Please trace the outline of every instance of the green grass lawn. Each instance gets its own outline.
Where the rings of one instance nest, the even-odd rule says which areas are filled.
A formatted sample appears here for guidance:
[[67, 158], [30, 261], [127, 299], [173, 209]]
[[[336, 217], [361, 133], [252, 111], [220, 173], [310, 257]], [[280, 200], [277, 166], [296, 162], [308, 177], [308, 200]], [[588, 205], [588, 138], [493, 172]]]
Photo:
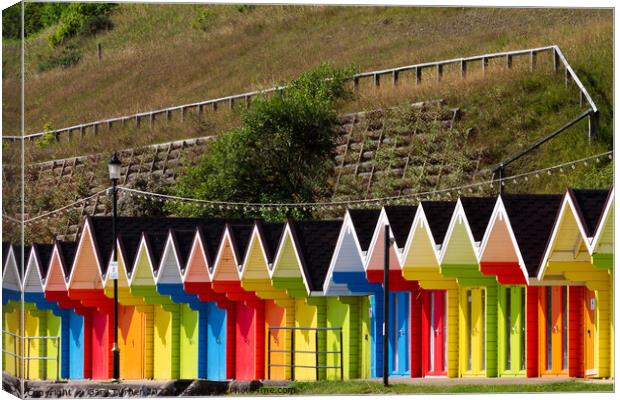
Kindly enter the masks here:
[[386, 388], [380, 382], [370, 381], [349, 381], [345, 382], [335, 381], [322, 381], [320, 382], [296, 382], [286, 387], [272, 387], [266, 386], [251, 394], [263, 395], [268, 394], [278, 395], [277, 394], [289, 395], [293, 394], [302, 395], [356, 394], [381, 394], [385, 393], [398, 394], [431, 393], [482, 393], [557, 392], [613, 392], [613, 383], [592, 383], [580, 381], [555, 382], [536, 384], [448, 384], [444, 385], [436, 383], [428, 385], [423, 384], [396, 383]]

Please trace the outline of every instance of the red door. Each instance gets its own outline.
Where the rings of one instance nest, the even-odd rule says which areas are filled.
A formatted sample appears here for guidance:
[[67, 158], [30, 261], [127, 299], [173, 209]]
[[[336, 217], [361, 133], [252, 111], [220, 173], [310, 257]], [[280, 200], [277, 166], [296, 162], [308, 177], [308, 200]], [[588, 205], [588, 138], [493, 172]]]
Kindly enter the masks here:
[[446, 341], [447, 337], [446, 330], [446, 291], [442, 290], [424, 291], [423, 300], [422, 339], [423, 363], [424, 375], [429, 376], [445, 376], [447, 362]]
[[92, 379], [99, 380], [104, 379], [102, 380], [111, 379], [111, 357], [110, 334], [108, 320], [109, 315], [107, 313], [97, 310], [93, 310], [92, 329]]
[[258, 379], [255, 368], [256, 364], [256, 310], [247, 306], [241, 302], [237, 302], [236, 315], [237, 320], [236, 327], [236, 379], [241, 381]]

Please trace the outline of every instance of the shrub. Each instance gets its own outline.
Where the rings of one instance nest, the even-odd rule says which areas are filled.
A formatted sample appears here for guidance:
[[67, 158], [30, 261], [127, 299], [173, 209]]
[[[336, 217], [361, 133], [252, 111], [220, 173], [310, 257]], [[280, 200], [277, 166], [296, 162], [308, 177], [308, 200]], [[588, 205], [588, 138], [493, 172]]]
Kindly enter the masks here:
[[93, 34], [104, 29], [110, 29], [113, 25], [109, 16], [117, 5], [110, 3], [71, 3], [61, 14], [58, 26], [54, 32], [48, 37], [48, 41], [51, 47], [55, 47], [66, 42], [69, 39], [78, 35], [86, 35]]
[[73, 46], [67, 46], [62, 49], [60, 54], [51, 55], [46, 59], [40, 62], [37, 67], [38, 71], [41, 72], [52, 69], [58, 67], [68, 67], [77, 64], [81, 58], [82, 54], [78, 49]]
[[[312, 201], [327, 193], [327, 178], [332, 168], [333, 158], [333, 138], [332, 127], [335, 117], [334, 107], [337, 101], [350, 95], [343, 82], [351, 75], [352, 69], [340, 70], [324, 64], [306, 73], [291, 83], [283, 94], [256, 98], [243, 117], [243, 127], [223, 135], [211, 144], [205, 156], [194, 166], [190, 166], [178, 180], [175, 187], [176, 194], [180, 196], [213, 200], [263, 203]], [[278, 219], [287, 216], [302, 217], [304, 212], [294, 215], [284, 210], [264, 210], [254, 214], [246, 210], [224, 209], [206, 210], [193, 204], [172, 205], [173, 212], [182, 215], [209, 215], [259, 217]]]
[[192, 23], [193, 28], [199, 30], [205, 31], [205, 32], [209, 30], [213, 21], [215, 17], [215, 13], [210, 9], [206, 8], [208, 9], [201, 10]]

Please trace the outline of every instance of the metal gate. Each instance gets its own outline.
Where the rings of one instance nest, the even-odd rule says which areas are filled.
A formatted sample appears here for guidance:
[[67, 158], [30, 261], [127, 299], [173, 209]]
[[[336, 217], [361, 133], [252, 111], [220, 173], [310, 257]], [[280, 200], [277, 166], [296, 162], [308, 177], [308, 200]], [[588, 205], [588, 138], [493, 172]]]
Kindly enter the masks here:
[[[25, 379], [29, 379], [30, 369], [30, 360], [56, 360], [56, 381], [59, 381], [60, 358], [61, 350], [60, 336], [20, 336], [13, 333], [3, 330], [1, 334], [13, 337], [13, 350], [12, 352], [4, 348], [2, 350], [3, 353], [13, 357], [14, 361], [14, 369], [17, 375], [19, 375], [19, 365], [18, 360], [21, 360], [25, 362], [24, 368], [25, 370]], [[43, 340], [41, 341], [49, 340], [56, 341], [57, 347], [56, 357], [34, 357], [30, 356], [32, 340]], [[18, 354], [18, 342], [22, 340], [26, 342], [25, 351], [26, 349], [26, 356], [22, 356]]]
[[[344, 364], [343, 355], [343, 336], [342, 327], [324, 328], [300, 327], [268, 327], [268, 348], [267, 353], [268, 379], [271, 379], [271, 367], [291, 367], [291, 380], [295, 381], [295, 368], [311, 368], [316, 370], [316, 380], [319, 381], [319, 373], [320, 369], [340, 369], [340, 378], [342, 381], [344, 377], [343, 368]], [[319, 332], [323, 332], [327, 333], [327, 331], [338, 331], [340, 348], [339, 351], [319, 351]], [[296, 331], [315, 331], [315, 350], [295, 350], [295, 335]], [[271, 343], [272, 331], [279, 330], [290, 331], [291, 337], [291, 349], [277, 350], [279, 349], [271, 350]], [[316, 365], [295, 365], [295, 353], [310, 354], [315, 354]], [[340, 360], [340, 365], [319, 365], [319, 354], [339, 354]], [[272, 353], [290, 353], [290, 364], [271, 364], [271, 358]]]

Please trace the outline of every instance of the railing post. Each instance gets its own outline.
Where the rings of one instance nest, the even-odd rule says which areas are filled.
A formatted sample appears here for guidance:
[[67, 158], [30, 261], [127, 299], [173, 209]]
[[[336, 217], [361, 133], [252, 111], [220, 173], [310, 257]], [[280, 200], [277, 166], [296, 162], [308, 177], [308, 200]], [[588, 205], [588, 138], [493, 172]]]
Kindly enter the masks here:
[[93, 124], [93, 130], [94, 136], [97, 136], [98, 132], [98, 124]]
[[560, 66], [560, 58], [557, 49], [554, 48], [552, 51], [553, 62], [554, 72], [558, 73]]
[[319, 381], [319, 329], [315, 330], [315, 359], [316, 365], [315, 363], [316, 369], [315, 367], [316, 375], [316, 381]]
[[590, 111], [588, 118], [588, 139], [590, 144], [592, 139], [595, 135], [596, 135], [598, 127], [598, 113], [596, 112]]
[[375, 73], [374, 75], [373, 73], [373, 79], [375, 88], [376, 87], [380, 87], [380, 75]]
[[437, 64], [436, 70], [437, 72], [437, 81], [440, 82], [443, 74], [443, 65], [441, 64]]
[[359, 77], [354, 77], [353, 80], [354, 91], [357, 92], [359, 91]]
[[465, 60], [461, 60], [460, 62], [461, 70], [461, 78], [464, 79], [466, 78], [467, 70], [467, 64]]
[[245, 108], [248, 109], [250, 105], [250, 98], [247, 94], [245, 97], [244, 95], [244, 100]]
[[532, 72], [534, 69], [536, 65], [536, 62], [537, 54], [535, 51], [531, 51], [530, 54], [530, 71]]
[[396, 70], [392, 72], [392, 77], [393, 85], [396, 86], [398, 85], [399, 75], [399, 71], [396, 71]]
[[484, 74], [485, 76], [488, 65], [488, 59], [487, 57], [483, 57], [482, 60], [482, 66], [483, 76]]
[[229, 109], [232, 111], [234, 108], [234, 100], [231, 96], [231, 98], [229, 98]]
[[291, 330], [291, 380], [294, 381], [295, 379], [295, 328], [294, 326]]
[[215, 100], [212, 104], [212, 111], [215, 112], [217, 111], [218, 107], [218, 105], [216, 101]]
[[268, 367], [268, 380], [272, 379], [271, 378], [271, 328], [268, 328], [268, 351], [267, 349], [268, 355], [267, 353], [268, 361], [267, 359]]
[[340, 339], [340, 357], [341, 381], [344, 380], [344, 374], [343, 370], [344, 366], [343, 347], [343, 337], [342, 326], [339, 331]]
[[151, 112], [149, 115], [149, 128], [152, 129], [153, 129], [154, 121], [155, 117], [153, 113]]
[[186, 109], [187, 108], [183, 107], [181, 109], [181, 122], [184, 122], [185, 120], [186, 113]]
[[422, 72], [421, 68], [417, 67], [415, 68], [416, 84], [417, 85], [419, 85], [421, 83], [422, 77]]
[[141, 119], [140, 116], [136, 116], [135, 118], [136, 128], [140, 128]]
[[513, 56], [509, 54], [509, 55], [506, 56], [506, 67], [507, 69], [511, 69], [513, 64]]

